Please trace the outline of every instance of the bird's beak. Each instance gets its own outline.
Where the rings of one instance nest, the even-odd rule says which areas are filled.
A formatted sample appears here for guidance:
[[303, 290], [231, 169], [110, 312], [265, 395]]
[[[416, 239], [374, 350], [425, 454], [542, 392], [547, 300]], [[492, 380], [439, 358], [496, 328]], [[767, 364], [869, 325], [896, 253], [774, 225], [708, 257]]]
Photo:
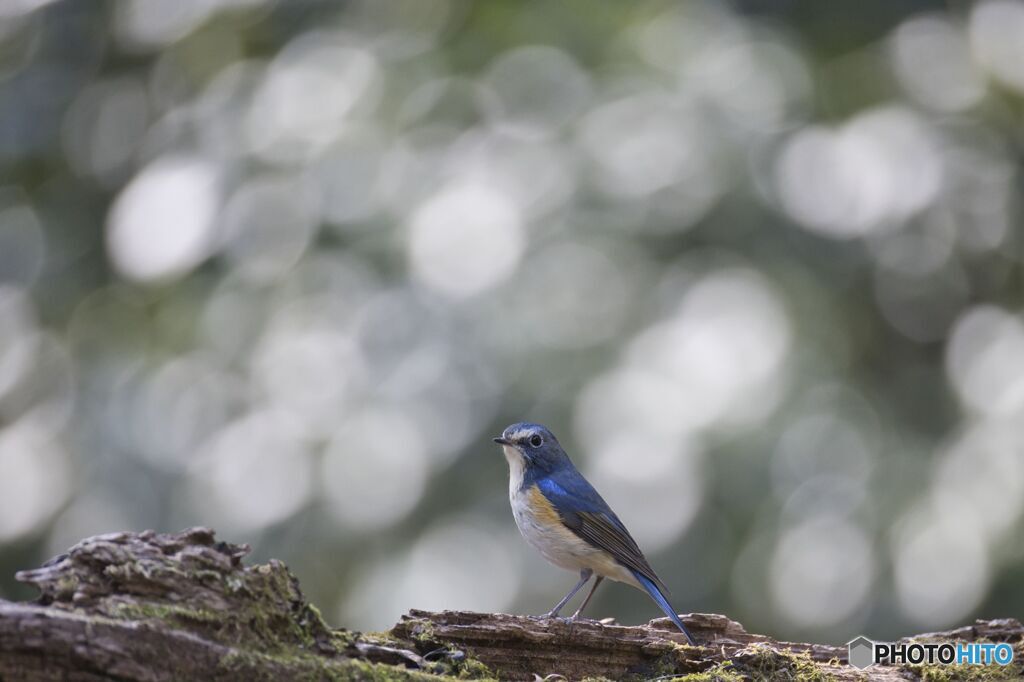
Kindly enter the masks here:
[[513, 444], [508, 440], [502, 437], [496, 437], [492, 439], [496, 443], [504, 446]]

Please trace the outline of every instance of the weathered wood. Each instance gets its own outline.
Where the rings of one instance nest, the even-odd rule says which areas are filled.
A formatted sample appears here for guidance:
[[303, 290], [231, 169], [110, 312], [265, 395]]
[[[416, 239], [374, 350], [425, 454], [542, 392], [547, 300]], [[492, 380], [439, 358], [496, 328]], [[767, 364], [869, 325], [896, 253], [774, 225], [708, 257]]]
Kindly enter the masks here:
[[[846, 665], [847, 647], [778, 641], [766, 636], [747, 633], [741, 624], [717, 614], [689, 614], [682, 618], [701, 646], [692, 648], [666, 617], [654, 620], [647, 625], [630, 627], [585, 620], [574, 624], [521, 616], [459, 612], [432, 613], [413, 610], [392, 631], [398, 638], [463, 649], [508, 679], [530, 679], [534, 676], [560, 675], [572, 678], [595, 677], [647, 679], [660, 676], [694, 674], [695, 679], [750, 679], [914, 680], [922, 677], [914, 667], [874, 667], [863, 672]], [[983, 621], [948, 632], [931, 633], [913, 638], [922, 640], [1007, 641], [1015, 644], [1017, 662], [1024, 653], [1024, 627], [1015, 619]], [[987, 669], [989, 674], [1000, 673], [1007, 679], [1024, 679], [1024, 668], [1017, 666]]]
[[[683, 617], [701, 646], [692, 648], [666, 618], [633, 628], [595, 620], [575, 623], [501, 614], [411, 611], [389, 633], [365, 634], [329, 628], [302, 594], [297, 581], [280, 561], [248, 567], [242, 561], [249, 547], [216, 541], [211, 530], [196, 528], [178, 534], [120, 533], [89, 538], [40, 568], [19, 573], [18, 578], [41, 589], [36, 603], [0, 602], [0, 680], [103, 680], [406, 679], [481, 678], [520, 679], [567, 678], [645, 679], [662, 678], [744, 680], [770, 679], [919, 680], [927, 671], [910, 667], [877, 667], [861, 673], [845, 665], [846, 647], [782, 642], [746, 632], [741, 625], [720, 615], [693, 614]], [[947, 639], [1005, 641], [1015, 645], [1015, 665], [997, 671], [1007, 679], [1024, 678], [1024, 627], [1008, 618], [921, 636], [930, 640]]]

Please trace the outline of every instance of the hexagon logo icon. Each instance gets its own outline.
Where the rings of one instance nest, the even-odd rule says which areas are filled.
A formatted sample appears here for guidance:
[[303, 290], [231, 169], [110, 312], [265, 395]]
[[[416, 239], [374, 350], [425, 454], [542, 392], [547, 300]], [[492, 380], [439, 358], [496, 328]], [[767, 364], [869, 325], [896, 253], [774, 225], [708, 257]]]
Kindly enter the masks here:
[[873, 653], [874, 643], [870, 640], [863, 636], [859, 636], [848, 643], [848, 656], [849, 664], [858, 669], [864, 669], [874, 664]]

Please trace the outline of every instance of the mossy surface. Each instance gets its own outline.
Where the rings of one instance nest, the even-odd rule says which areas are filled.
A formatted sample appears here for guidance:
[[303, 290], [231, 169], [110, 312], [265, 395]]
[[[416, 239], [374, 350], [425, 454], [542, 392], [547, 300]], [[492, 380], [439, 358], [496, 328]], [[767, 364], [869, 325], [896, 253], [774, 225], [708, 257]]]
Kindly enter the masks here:
[[746, 682], [747, 678], [737, 670], [731, 661], [724, 661], [704, 671], [682, 675], [677, 677], [671, 678], [673, 682]]
[[[360, 634], [346, 630], [330, 630], [318, 609], [306, 601], [296, 579], [279, 560], [247, 568], [241, 561], [249, 547], [216, 541], [211, 530], [196, 527], [177, 534], [141, 533], [116, 533], [87, 539], [39, 569], [22, 573], [20, 578], [40, 588], [39, 604], [77, 613], [95, 623], [145, 622], [150, 632], [162, 629], [187, 632], [229, 653], [219, 657], [215, 677], [228, 679], [403, 680], [438, 680], [442, 676], [475, 679], [494, 677], [482, 663], [462, 655], [424, 663], [422, 671], [394, 664], [403, 660], [400, 652], [386, 662], [364, 660], [359, 650]], [[391, 639], [384, 646], [411, 651], [415, 644]], [[177, 661], [167, 660], [168, 670], [179, 670]]]
[[328, 680], [334, 682], [434, 682], [448, 677], [388, 664], [370, 663], [364, 660], [344, 658], [332, 659], [311, 654], [287, 655], [272, 655], [248, 651], [235, 650], [222, 659], [220, 665], [221, 671], [233, 677], [256, 680], [278, 680], [286, 672], [288, 679], [307, 680]]
[[817, 663], [806, 653], [798, 653], [788, 649], [778, 649], [764, 645], [755, 645], [741, 651], [734, 656], [735, 672], [757, 680], [763, 679], [778, 680], [785, 682], [826, 682], [836, 678], [825, 670], [822, 665]]
[[439, 642], [437, 638], [433, 622], [425, 620], [416, 620], [408, 630], [410, 636], [413, 640], [421, 645], [428, 647], [436, 646]]
[[916, 675], [925, 682], [990, 682], [1020, 680], [1024, 680], [1024, 667], [1016, 663], [1005, 666], [995, 665], [967, 665], [963, 664], [949, 665], [934, 664], [922, 665], [908, 665], [903, 668]]
[[452, 665], [452, 673], [460, 679], [486, 680], [493, 679], [498, 679], [488, 666], [477, 660], [467, 656], [463, 659]]
[[[105, 574], [119, 581], [127, 581], [141, 589], [154, 587], [152, 581], [165, 588], [165, 594], [156, 589], [152, 595], [114, 594], [101, 601], [94, 609], [111, 617], [129, 620], [158, 621], [199, 634], [212, 641], [236, 647], [251, 647], [270, 653], [295, 649], [331, 651], [340, 649], [351, 642], [351, 637], [331, 631], [317, 608], [305, 601], [296, 580], [283, 564], [275, 561], [248, 569], [240, 567], [227, 571], [216, 571], [201, 563], [191, 566], [187, 562], [171, 567], [131, 561], [121, 565], [107, 567]], [[192, 590], [171, 590], [176, 585], [190, 585]]]
[[199, 608], [170, 604], [142, 602], [126, 602], [114, 604], [107, 609], [108, 615], [115, 619], [128, 620], [155, 620], [190, 627], [198, 623], [219, 623], [222, 619], [220, 614]]
[[342, 664], [344, 669], [340, 676], [331, 678], [337, 680], [344, 680], [376, 682], [389, 682], [393, 681], [410, 682], [434, 682], [447, 677], [428, 673], [411, 670], [398, 666], [382, 664], [373, 664], [355, 659], [349, 659]]

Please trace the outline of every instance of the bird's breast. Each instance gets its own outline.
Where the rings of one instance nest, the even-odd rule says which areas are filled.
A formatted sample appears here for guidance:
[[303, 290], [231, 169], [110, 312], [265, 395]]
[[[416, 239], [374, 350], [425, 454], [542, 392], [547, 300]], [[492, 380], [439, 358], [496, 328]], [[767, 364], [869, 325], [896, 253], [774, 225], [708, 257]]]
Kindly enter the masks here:
[[557, 566], [574, 571], [589, 569], [602, 576], [640, 588], [634, 576], [608, 552], [592, 545], [578, 536], [563, 524], [556, 508], [543, 494], [536, 484], [525, 487], [520, 487], [514, 491], [510, 488], [510, 501], [514, 517], [522, 536], [550, 562]]
[[590, 566], [595, 553], [599, 551], [581, 539], [563, 524], [557, 511], [535, 484], [521, 489], [509, 494], [514, 518], [523, 537], [549, 561], [558, 566], [572, 570], [577, 570]]

